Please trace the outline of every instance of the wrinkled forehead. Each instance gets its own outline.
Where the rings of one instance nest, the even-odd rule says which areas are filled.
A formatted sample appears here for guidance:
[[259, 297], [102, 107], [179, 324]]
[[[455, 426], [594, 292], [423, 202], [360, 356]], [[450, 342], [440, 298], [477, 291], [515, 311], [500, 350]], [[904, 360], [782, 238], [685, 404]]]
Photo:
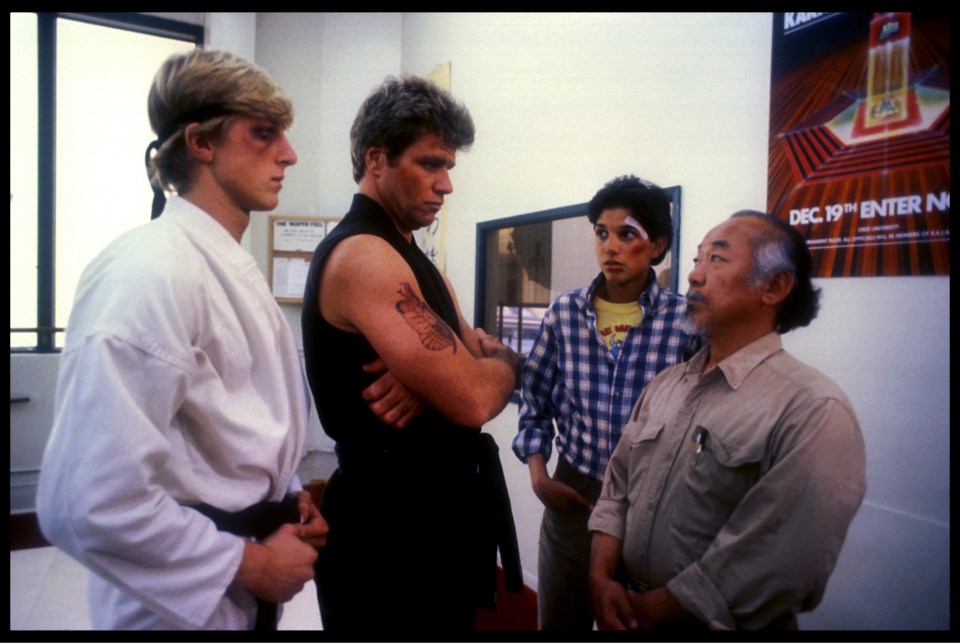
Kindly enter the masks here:
[[743, 249], [748, 251], [752, 248], [754, 240], [760, 236], [761, 229], [766, 224], [761, 220], [751, 217], [740, 217], [726, 220], [709, 231], [697, 249], [702, 250], [713, 248], [719, 248], [731, 250], [738, 250]]

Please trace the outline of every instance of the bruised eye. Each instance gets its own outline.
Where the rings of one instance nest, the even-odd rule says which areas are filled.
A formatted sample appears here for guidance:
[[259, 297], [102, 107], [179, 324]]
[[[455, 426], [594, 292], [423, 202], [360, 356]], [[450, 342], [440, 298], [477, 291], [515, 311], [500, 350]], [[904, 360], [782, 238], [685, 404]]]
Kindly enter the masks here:
[[278, 134], [278, 128], [274, 126], [260, 126], [253, 129], [253, 135], [257, 138], [264, 141], [269, 141], [275, 139]]

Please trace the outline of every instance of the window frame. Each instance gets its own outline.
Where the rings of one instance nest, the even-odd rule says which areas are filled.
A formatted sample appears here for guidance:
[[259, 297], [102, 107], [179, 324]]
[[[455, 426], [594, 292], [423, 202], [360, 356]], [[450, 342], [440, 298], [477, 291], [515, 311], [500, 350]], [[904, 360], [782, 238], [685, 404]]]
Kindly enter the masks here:
[[66, 19], [193, 43], [198, 47], [203, 47], [205, 30], [203, 26], [160, 17], [134, 13], [110, 12], [35, 12], [37, 17], [37, 115], [38, 119], [37, 146], [38, 165], [37, 198], [38, 251], [37, 256], [37, 327], [11, 328], [11, 333], [36, 332], [37, 341], [34, 347], [11, 347], [11, 353], [58, 353], [62, 350], [56, 346], [57, 333], [65, 332], [65, 328], [55, 326], [55, 282], [56, 166], [55, 162], [56, 132], [57, 20]]

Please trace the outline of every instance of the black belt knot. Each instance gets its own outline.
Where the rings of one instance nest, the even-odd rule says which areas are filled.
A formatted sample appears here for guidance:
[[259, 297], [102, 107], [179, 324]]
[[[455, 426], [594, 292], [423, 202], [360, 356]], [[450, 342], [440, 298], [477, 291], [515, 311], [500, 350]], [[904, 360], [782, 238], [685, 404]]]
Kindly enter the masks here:
[[[212, 520], [220, 531], [261, 541], [287, 523], [299, 523], [300, 517], [296, 495], [290, 495], [280, 502], [262, 501], [236, 512], [229, 512], [207, 504], [187, 506]], [[254, 631], [275, 631], [277, 624], [277, 604], [265, 601], [257, 597], [257, 612]]]

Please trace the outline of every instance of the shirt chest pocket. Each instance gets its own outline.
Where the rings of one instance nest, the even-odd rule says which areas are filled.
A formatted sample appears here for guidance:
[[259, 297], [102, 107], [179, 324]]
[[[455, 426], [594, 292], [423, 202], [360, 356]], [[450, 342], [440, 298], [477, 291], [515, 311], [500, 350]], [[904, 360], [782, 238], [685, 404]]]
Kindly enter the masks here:
[[629, 444], [629, 479], [627, 489], [627, 496], [632, 504], [645, 495], [644, 485], [650, 485], [655, 476], [655, 465], [656, 453], [665, 424], [661, 423], [651, 423], [644, 426], [641, 432], [636, 436], [631, 438]]
[[737, 505], [760, 477], [763, 445], [759, 444], [741, 443], [729, 440], [723, 433], [714, 431], [702, 426], [697, 426], [691, 437], [693, 444], [685, 447], [694, 453], [683, 473], [682, 479], [686, 500], [692, 512], [701, 515], [701, 519], [724, 523]]

